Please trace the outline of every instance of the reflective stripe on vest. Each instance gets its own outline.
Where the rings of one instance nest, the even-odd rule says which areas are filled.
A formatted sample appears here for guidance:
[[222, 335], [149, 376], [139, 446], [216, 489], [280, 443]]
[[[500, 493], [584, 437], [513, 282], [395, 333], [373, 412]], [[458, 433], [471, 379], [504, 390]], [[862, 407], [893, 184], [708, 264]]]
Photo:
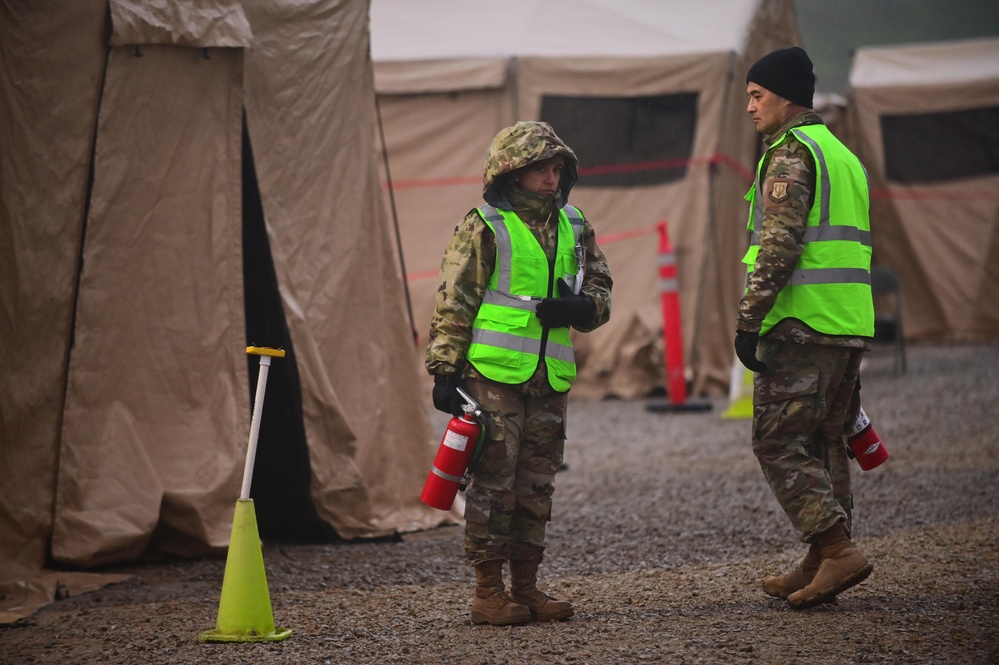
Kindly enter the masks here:
[[[554, 389], [561, 392], [567, 391], [576, 375], [574, 355], [567, 327], [545, 329], [535, 314], [537, 304], [543, 297], [552, 297], [554, 289], [549, 279], [550, 266], [544, 251], [530, 230], [515, 213], [484, 206], [477, 211], [494, 233], [496, 240], [496, 262], [481, 305], [474, 322], [468, 360], [486, 377], [499, 382], [513, 384], [526, 382], [537, 368], [539, 360], [543, 355], [546, 363], [549, 382]], [[566, 205], [559, 214], [558, 244], [552, 282], [561, 277], [572, 287], [577, 269], [574, 248], [580, 238], [583, 225], [583, 215], [573, 206]]]
[[762, 169], [767, 156], [788, 137], [794, 136], [808, 148], [818, 169], [814, 204], [810, 210], [803, 238], [803, 249], [795, 269], [763, 322], [761, 334], [765, 334], [781, 319], [796, 318], [819, 332], [832, 335], [873, 336], [873, 305], [870, 286], [871, 243], [867, 173], [862, 164], [822, 124], [794, 128], [772, 146], [758, 164], [756, 182], [746, 197], [752, 203], [749, 224], [752, 234], [750, 247], [744, 259], [747, 264], [747, 283], [752, 274], [759, 248], [759, 230], [763, 218]]

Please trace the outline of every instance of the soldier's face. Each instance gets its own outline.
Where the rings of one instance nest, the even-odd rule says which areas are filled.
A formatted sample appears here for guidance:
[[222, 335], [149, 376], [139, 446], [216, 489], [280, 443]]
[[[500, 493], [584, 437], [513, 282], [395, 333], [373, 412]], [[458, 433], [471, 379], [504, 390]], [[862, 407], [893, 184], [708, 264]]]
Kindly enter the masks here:
[[561, 178], [564, 168], [564, 158], [558, 155], [548, 159], [535, 162], [526, 167], [519, 177], [520, 183], [527, 190], [549, 196], [554, 196], [558, 191]]
[[793, 114], [788, 112], [792, 103], [755, 83], [750, 82], [747, 87], [747, 93], [749, 100], [747, 111], [750, 115], [757, 132], [765, 136], [772, 134]]

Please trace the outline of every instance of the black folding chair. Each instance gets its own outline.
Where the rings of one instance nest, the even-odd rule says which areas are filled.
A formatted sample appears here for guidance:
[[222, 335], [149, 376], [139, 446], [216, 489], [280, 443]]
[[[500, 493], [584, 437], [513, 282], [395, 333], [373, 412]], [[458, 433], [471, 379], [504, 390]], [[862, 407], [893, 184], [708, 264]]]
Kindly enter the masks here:
[[906, 369], [904, 333], [903, 328], [901, 292], [900, 282], [897, 275], [892, 269], [885, 266], [874, 265], [871, 269], [871, 283], [875, 308], [875, 321], [874, 344], [894, 343], [894, 368], [896, 372], [904, 373]]

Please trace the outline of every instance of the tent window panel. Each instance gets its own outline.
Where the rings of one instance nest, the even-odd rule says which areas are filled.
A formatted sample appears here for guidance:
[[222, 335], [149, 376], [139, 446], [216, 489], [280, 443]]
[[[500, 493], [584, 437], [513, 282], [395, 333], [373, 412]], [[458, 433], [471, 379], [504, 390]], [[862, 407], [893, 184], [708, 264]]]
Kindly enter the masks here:
[[668, 183], [684, 178], [690, 162], [696, 128], [698, 93], [682, 93], [676, 94], [636, 97], [586, 97], [545, 95], [542, 100], [541, 118], [552, 125], [556, 132], [573, 150], [581, 162], [579, 187], [627, 187]]
[[889, 181], [908, 183], [928, 183], [960, 179], [999, 173], [999, 106], [982, 108], [923, 114], [885, 115], [880, 118], [884, 147], [886, 175]]

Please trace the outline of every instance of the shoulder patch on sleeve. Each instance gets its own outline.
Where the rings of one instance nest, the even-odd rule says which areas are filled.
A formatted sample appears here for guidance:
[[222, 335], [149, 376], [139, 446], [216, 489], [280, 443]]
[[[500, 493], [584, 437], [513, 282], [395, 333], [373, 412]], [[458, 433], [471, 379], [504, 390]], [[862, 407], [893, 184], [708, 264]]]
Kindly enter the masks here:
[[769, 191], [768, 198], [775, 203], [781, 203], [787, 201], [790, 195], [789, 191], [789, 187], [792, 181], [789, 179], [782, 178], [769, 181], [767, 184]]

